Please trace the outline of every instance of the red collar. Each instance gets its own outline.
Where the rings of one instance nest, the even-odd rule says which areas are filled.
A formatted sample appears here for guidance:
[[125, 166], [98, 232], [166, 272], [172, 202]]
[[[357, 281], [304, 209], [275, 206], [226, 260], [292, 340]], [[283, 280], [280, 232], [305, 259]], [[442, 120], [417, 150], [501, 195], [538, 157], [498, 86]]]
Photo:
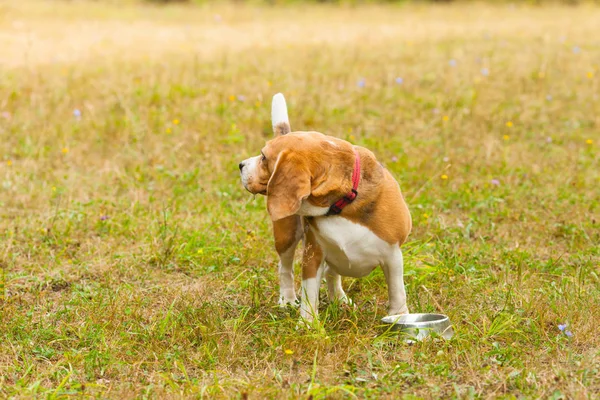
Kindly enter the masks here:
[[355, 157], [355, 162], [354, 169], [352, 175], [352, 180], [353, 186], [351, 191], [343, 197], [334, 203], [329, 209], [326, 215], [335, 215], [340, 214], [344, 207], [345, 207], [354, 201], [358, 194], [357, 189], [359, 185], [361, 168], [360, 165], [360, 156], [358, 152], [354, 149]]

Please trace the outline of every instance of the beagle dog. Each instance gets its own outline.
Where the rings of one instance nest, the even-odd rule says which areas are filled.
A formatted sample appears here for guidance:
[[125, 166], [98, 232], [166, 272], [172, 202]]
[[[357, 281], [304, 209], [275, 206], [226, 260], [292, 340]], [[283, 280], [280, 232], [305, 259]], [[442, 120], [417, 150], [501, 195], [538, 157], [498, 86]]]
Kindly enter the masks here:
[[312, 322], [317, 315], [320, 285], [323, 275], [326, 280], [329, 299], [350, 303], [342, 287], [341, 276], [364, 277], [381, 265], [388, 287], [389, 315], [409, 313], [403, 278], [403, 255], [400, 247], [406, 240], [412, 228], [411, 216], [395, 178], [376, 159], [375, 155], [367, 149], [337, 138], [316, 132], [291, 132], [285, 99], [280, 92], [272, 98], [272, 121], [275, 137], [266, 143], [259, 155], [242, 161], [239, 166], [243, 186], [251, 193], [266, 195], [268, 212], [273, 223], [276, 250], [279, 256], [280, 305], [297, 303], [293, 274], [294, 252], [300, 240], [304, 237], [300, 314], [304, 322]]

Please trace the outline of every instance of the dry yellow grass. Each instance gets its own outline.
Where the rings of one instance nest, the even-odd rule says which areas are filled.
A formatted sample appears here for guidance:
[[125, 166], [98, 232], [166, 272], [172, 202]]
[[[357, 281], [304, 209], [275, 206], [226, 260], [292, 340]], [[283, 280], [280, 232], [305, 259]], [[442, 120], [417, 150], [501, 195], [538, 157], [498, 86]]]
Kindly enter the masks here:
[[369, 45], [380, 46], [382, 41], [428, 43], [489, 35], [501, 35], [504, 39], [535, 38], [543, 42], [554, 42], [562, 35], [572, 41], [590, 40], [589, 34], [595, 30], [598, 16], [597, 8], [571, 10], [563, 8], [533, 8], [487, 7], [480, 5], [467, 5], [454, 7], [422, 6], [388, 8], [375, 6], [355, 8], [325, 7], [320, 8], [299, 6], [284, 9], [250, 8], [244, 5], [196, 8], [186, 7], [140, 7], [129, 5], [112, 8], [102, 4], [34, 2], [28, 1], [4, 4], [1, 9], [2, 45], [0, 52], [4, 66], [23, 67], [68, 62], [98, 62], [98, 58], [137, 59], [156, 59], [170, 55], [194, 54], [204, 57], [226, 53], [230, 54], [249, 49], [327, 44], [338, 46]]
[[[600, 9], [592, 7], [522, 7], [478, 5], [260, 8], [245, 6], [166, 7], [25, 1], [0, 4], [0, 228], [3, 301], [0, 319], [0, 396], [209, 397], [399, 397], [509, 397], [594, 398], [600, 390], [600, 343], [596, 331], [600, 315], [598, 210], [599, 206], [600, 50], [596, 33]], [[238, 182], [237, 162], [257, 152], [270, 135], [269, 100], [279, 90], [287, 95], [293, 129], [315, 129], [371, 148], [400, 182], [413, 214], [415, 228], [406, 249], [407, 286], [411, 311], [432, 312], [440, 305], [455, 323], [457, 334], [451, 342], [427, 342], [408, 347], [397, 336], [381, 335], [386, 295], [383, 275], [378, 271], [366, 279], [344, 281], [358, 309], [323, 304], [323, 331], [296, 331], [297, 313], [277, 309], [276, 259], [263, 199], [249, 197]], [[558, 330], [566, 322], [572, 338]]]

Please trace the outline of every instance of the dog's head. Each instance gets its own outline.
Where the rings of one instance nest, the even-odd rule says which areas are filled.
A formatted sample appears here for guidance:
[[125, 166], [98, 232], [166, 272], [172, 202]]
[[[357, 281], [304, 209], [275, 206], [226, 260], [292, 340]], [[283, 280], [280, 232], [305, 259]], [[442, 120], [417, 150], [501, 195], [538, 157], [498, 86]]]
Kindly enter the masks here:
[[267, 208], [273, 222], [294, 214], [311, 216], [324, 215], [333, 201], [350, 190], [348, 176], [352, 176], [354, 153], [351, 143], [315, 132], [291, 132], [285, 99], [280, 93], [273, 97], [272, 110], [272, 121], [275, 138], [267, 143], [262, 149], [259, 155], [242, 161], [239, 165], [243, 186], [252, 193], [267, 195]]
[[[268, 181], [270, 177], [266, 155], [261, 151], [261, 155], [244, 160], [239, 165], [242, 183], [247, 190], [254, 194], [267, 194]], [[287, 105], [284, 97], [280, 92], [273, 97], [272, 108], [272, 118], [273, 130], [276, 137], [283, 136], [291, 132], [287, 110]]]
[[354, 162], [354, 153], [351, 143], [315, 132], [296, 132], [278, 136], [263, 147], [259, 155], [240, 162], [241, 177], [244, 187], [253, 194], [263, 194], [267, 196], [267, 208], [272, 220], [275, 221], [294, 214], [311, 216], [324, 215], [332, 203], [350, 190], [352, 184], [349, 178], [352, 174]]

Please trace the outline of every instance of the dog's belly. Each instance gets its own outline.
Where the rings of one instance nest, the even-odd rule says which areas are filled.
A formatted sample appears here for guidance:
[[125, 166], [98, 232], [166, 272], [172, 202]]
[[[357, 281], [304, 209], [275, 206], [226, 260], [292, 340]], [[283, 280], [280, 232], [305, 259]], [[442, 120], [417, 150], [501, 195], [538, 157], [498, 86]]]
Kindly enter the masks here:
[[342, 276], [357, 277], [362, 277], [367, 275], [388, 259], [398, 245], [390, 244], [380, 238], [366, 227], [339, 216], [315, 218], [313, 222], [317, 229], [313, 229], [315, 236], [323, 251], [325, 260], [332, 269]]

